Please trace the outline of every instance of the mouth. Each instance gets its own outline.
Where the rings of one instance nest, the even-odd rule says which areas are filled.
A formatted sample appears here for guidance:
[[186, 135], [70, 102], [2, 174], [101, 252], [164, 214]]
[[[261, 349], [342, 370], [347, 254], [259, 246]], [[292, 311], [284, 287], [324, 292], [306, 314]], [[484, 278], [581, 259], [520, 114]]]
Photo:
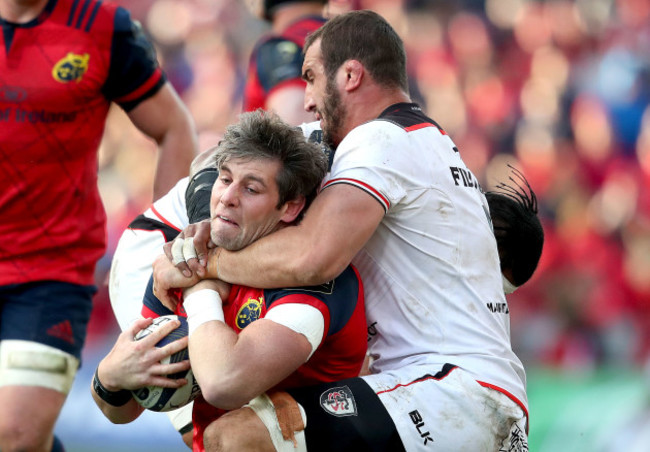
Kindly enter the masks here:
[[227, 217], [223, 215], [217, 215], [213, 218], [220, 221], [221, 222], [229, 224], [234, 226], [238, 226], [238, 223], [237, 223], [228, 217]]

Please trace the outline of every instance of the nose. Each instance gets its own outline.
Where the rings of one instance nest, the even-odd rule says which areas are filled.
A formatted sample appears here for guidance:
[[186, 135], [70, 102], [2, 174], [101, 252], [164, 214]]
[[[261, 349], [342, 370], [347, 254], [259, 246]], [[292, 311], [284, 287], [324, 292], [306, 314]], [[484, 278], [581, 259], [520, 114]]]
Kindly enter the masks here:
[[314, 112], [316, 107], [316, 105], [313, 99], [313, 97], [311, 93], [311, 90], [308, 85], [305, 90], [304, 103], [304, 107], [305, 111], [310, 112]]
[[239, 200], [237, 184], [233, 182], [226, 186], [221, 190], [219, 202], [225, 206], [232, 207], [239, 205]]

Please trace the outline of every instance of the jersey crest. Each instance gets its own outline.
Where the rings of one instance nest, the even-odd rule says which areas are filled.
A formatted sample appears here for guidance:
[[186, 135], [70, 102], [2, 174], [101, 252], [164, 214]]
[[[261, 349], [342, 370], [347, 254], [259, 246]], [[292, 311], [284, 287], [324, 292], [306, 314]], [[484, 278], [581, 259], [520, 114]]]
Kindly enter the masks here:
[[85, 53], [81, 55], [69, 52], [66, 56], [57, 62], [52, 69], [52, 75], [55, 80], [61, 83], [67, 83], [73, 81], [79, 82], [88, 69], [89, 54]]
[[236, 324], [237, 328], [241, 330], [249, 324], [257, 320], [261, 317], [262, 307], [264, 303], [264, 297], [260, 296], [259, 298], [249, 298], [240, 308], [237, 313], [236, 318]]

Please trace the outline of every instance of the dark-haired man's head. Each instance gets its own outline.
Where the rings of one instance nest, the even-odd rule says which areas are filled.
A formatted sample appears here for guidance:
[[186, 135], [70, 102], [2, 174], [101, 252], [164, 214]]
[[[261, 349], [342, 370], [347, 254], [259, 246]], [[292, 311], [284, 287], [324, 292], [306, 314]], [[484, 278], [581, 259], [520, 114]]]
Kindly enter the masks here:
[[544, 232], [538, 216], [537, 197], [521, 172], [511, 167], [517, 180], [510, 177], [511, 184], [500, 183], [495, 190], [486, 193], [499, 253], [501, 269], [504, 279], [504, 292], [510, 293], [530, 279], [537, 267], [541, 256], [544, 240]]

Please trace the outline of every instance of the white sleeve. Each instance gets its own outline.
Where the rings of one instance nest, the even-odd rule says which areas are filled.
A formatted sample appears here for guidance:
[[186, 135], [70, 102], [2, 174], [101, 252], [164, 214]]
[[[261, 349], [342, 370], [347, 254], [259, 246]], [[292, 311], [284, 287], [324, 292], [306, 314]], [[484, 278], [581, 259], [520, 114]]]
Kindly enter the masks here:
[[372, 196], [388, 211], [392, 205], [396, 204], [405, 197], [408, 187], [403, 173], [407, 165], [417, 166], [403, 155], [405, 133], [398, 127], [388, 121], [371, 121], [355, 129], [347, 135], [338, 147], [335, 153], [330, 176], [324, 187], [339, 184], [346, 184], [353, 185], [365, 191]]
[[303, 334], [311, 344], [312, 350], [308, 358], [309, 359], [321, 343], [323, 338], [324, 330], [324, 319], [322, 313], [316, 308], [307, 304], [295, 303], [288, 303], [275, 306], [268, 310], [265, 318], [287, 327], [298, 333]]
[[185, 194], [189, 181], [189, 177], [185, 177], [180, 180], [168, 193], [153, 203], [152, 207], [145, 212], [144, 215], [170, 225], [182, 231], [189, 223], [185, 199]]

